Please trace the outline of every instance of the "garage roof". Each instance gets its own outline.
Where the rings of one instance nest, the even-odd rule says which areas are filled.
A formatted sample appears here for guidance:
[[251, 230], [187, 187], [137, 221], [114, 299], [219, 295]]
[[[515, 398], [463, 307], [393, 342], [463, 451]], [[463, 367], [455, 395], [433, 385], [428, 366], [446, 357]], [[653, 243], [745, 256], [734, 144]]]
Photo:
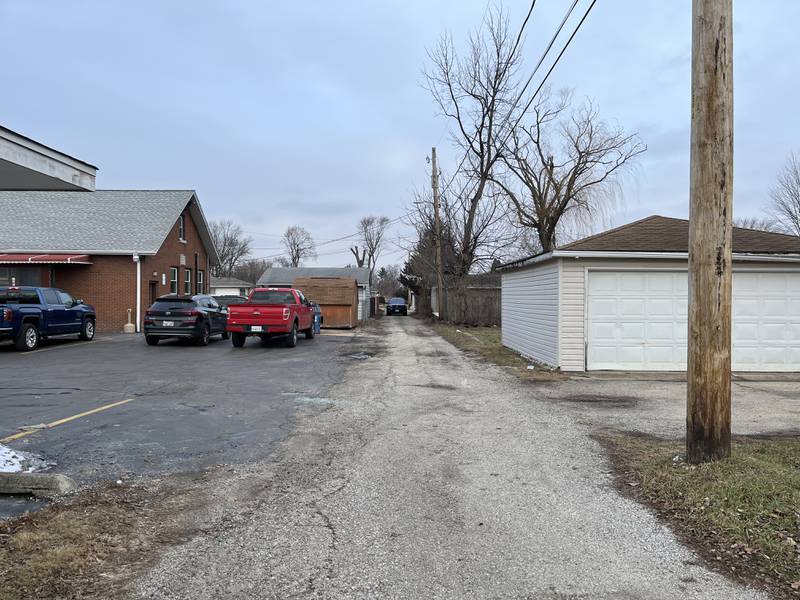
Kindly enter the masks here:
[[[559, 250], [569, 251], [610, 252], [688, 252], [689, 220], [654, 215], [626, 225], [561, 246]], [[744, 254], [800, 254], [800, 237], [778, 233], [733, 227], [732, 252]]]
[[313, 278], [317, 277], [328, 278], [349, 278], [357, 280], [359, 285], [369, 285], [369, 268], [347, 267], [343, 268], [313, 267], [299, 267], [297, 268], [268, 268], [259, 279], [259, 285], [282, 285], [291, 286], [296, 278]]
[[133, 254], [152, 255], [156, 254], [183, 210], [188, 207], [213, 264], [219, 261], [209, 231], [194, 190], [98, 190], [93, 192], [47, 191], [0, 191], [0, 251], [10, 253], [69, 253], [94, 255]]

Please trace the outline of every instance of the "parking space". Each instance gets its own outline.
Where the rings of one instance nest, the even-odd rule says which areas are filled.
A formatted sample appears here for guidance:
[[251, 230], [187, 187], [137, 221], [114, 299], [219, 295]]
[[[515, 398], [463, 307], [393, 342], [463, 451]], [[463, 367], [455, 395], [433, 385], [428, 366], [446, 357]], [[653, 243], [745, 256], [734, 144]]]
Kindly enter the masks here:
[[[246, 462], [267, 456], [274, 444], [288, 432], [289, 422], [299, 406], [325, 406], [325, 391], [336, 382], [348, 359], [344, 350], [353, 338], [352, 332], [322, 335], [312, 340], [301, 339], [295, 349], [286, 348], [280, 338], [265, 344], [252, 337], [242, 349], [233, 348], [231, 342], [214, 340], [206, 347], [196, 347], [181, 341], [165, 341], [155, 347], [147, 346], [141, 336], [106, 336], [89, 343], [55, 339], [33, 353], [18, 353], [6, 344], [0, 345], [0, 369], [4, 373], [0, 385], [0, 440], [15, 449], [34, 453], [53, 463], [55, 471], [71, 476], [80, 484], [122, 477], [129, 474], [193, 471], [215, 464]], [[19, 504], [0, 504], [0, 513], [19, 510]]]

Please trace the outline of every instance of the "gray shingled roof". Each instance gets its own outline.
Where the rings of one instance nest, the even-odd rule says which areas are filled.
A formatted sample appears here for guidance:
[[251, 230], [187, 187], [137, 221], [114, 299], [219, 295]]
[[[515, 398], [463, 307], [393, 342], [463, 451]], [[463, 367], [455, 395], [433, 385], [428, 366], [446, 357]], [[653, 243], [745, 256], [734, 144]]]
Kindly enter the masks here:
[[209, 233], [207, 223], [193, 190], [98, 190], [93, 192], [21, 191], [0, 191], [0, 252], [63, 252], [89, 254], [156, 254], [183, 210], [187, 205], [213, 263], [218, 263], [218, 257]]
[[214, 277], [212, 276], [210, 280], [210, 288], [252, 288], [254, 284], [237, 278], [229, 277]]
[[369, 285], [369, 268], [355, 268], [349, 267], [343, 268], [311, 267], [305, 268], [301, 267], [299, 268], [269, 268], [265, 272], [258, 280], [259, 285], [265, 285], [276, 286], [280, 285], [289, 286], [293, 284], [294, 280], [300, 277], [339, 277], [356, 279], [359, 285]]

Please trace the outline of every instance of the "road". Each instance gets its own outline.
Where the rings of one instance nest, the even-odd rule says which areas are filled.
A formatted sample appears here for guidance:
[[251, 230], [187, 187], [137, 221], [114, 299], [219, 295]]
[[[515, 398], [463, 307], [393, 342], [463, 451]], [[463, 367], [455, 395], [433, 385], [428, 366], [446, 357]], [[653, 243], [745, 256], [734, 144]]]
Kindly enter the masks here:
[[415, 320], [401, 317], [382, 320], [377, 333], [360, 335], [354, 343], [364, 360], [344, 371], [341, 382], [328, 390], [329, 407], [323, 411], [304, 411], [271, 458], [213, 485], [218, 511], [198, 536], [166, 553], [155, 567], [136, 583], [134, 596], [141, 599], [282, 598], [619, 598], [634, 599], [711, 598], [761, 598], [758, 593], [739, 587], [707, 569], [649, 511], [615, 493], [602, 450], [572, 412], [540, 397], [549, 388], [521, 383], [503, 370], [467, 357]]
[[[50, 423], [105, 407], [111, 407], [7, 443], [14, 449], [32, 452], [53, 463], [52, 470], [72, 477], [81, 485], [138, 475], [199, 471], [213, 464], [250, 462], [265, 458], [288, 432], [297, 408], [313, 404], [339, 376], [350, 359], [344, 352], [353, 335], [348, 332], [328, 332], [311, 340], [300, 339], [297, 349], [286, 349], [279, 338], [264, 346], [252, 338], [243, 349], [234, 349], [229, 341], [215, 341], [203, 348], [170, 341], [150, 348], [140, 336], [104, 336], [90, 342], [55, 340], [33, 353], [17, 353], [10, 344], [0, 345], [0, 371], [6, 373], [0, 384], [0, 439], [16, 434], [25, 426]], [[0, 518], [37, 505], [15, 499], [0, 499]]]

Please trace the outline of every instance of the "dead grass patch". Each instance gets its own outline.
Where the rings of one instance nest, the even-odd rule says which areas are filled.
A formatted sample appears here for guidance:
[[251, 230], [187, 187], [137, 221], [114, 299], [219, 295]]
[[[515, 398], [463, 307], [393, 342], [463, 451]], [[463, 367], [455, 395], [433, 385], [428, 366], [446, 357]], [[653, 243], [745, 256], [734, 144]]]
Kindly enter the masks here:
[[431, 324], [435, 332], [458, 348], [466, 352], [479, 357], [493, 364], [509, 369], [522, 380], [529, 381], [549, 381], [563, 379], [563, 375], [558, 372], [533, 363], [512, 350], [503, 346], [501, 338], [501, 329], [497, 327], [472, 327], [442, 323], [435, 321]]
[[617, 485], [622, 492], [649, 506], [670, 523], [681, 538], [701, 554], [712, 567], [744, 583], [763, 586], [778, 598], [800, 598], [800, 439], [759, 439], [741, 438], [734, 440], [731, 459], [696, 466], [685, 464], [683, 444], [628, 434], [604, 434], [598, 437], [608, 449], [615, 468]]
[[4, 600], [83, 598], [106, 598], [120, 596], [132, 574], [140, 572], [158, 558], [161, 547], [179, 542], [195, 532], [187, 519], [179, 517], [185, 509], [197, 507], [198, 497], [173, 488], [155, 491], [141, 486], [107, 485], [85, 491], [52, 504], [36, 512], [0, 522], [0, 597]]

